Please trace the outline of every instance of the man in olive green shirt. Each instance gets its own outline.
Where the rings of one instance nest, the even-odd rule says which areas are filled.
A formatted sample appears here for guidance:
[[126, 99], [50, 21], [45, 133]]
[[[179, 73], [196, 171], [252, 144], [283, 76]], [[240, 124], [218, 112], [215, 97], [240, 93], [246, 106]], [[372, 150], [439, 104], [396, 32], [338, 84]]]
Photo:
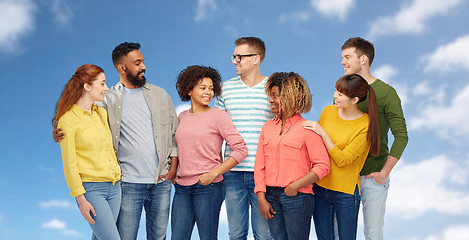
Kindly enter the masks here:
[[[374, 45], [367, 40], [358, 37], [349, 39], [342, 45], [342, 61], [341, 63], [344, 67], [344, 75], [356, 73], [362, 76], [370, 85], [374, 90], [377, 98], [378, 116], [380, 128], [380, 156], [374, 157], [369, 153], [361, 173], [361, 197], [363, 209], [365, 238], [375, 240], [383, 239], [383, 232], [385, 209], [387, 196], [389, 185], [389, 176], [391, 171], [401, 156], [407, 144], [408, 140], [407, 130], [400, 99], [396, 91], [389, 85], [380, 80], [373, 77], [370, 73], [370, 67], [374, 57]], [[388, 148], [388, 132], [390, 128], [394, 138], [390, 151]], [[368, 99], [358, 105], [361, 111], [367, 112]]]

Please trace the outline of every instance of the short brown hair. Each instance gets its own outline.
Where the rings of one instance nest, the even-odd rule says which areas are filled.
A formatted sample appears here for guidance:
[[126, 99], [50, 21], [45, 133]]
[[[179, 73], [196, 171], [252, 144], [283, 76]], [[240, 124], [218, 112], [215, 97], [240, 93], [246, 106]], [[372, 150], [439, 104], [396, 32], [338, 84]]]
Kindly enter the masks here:
[[189, 66], [180, 72], [177, 78], [176, 87], [179, 95], [182, 101], [190, 101], [191, 99], [189, 95], [190, 91], [204, 78], [210, 78], [213, 83], [213, 87], [214, 95], [217, 96], [221, 93], [221, 77], [217, 70], [213, 68], [204, 66], [195, 65]]
[[266, 52], [266, 49], [264, 41], [259, 38], [255, 37], [242, 37], [235, 40], [235, 45], [238, 46], [246, 44], [247, 45], [251, 48], [253, 48], [260, 57], [261, 62], [264, 60]]
[[369, 61], [369, 65], [370, 67], [374, 59], [375, 51], [374, 47], [372, 43], [362, 38], [358, 37], [353, 37], [355, 38], [349, 38], [343, 45], [341, 49], [344, 50], [351, 47], [355, 47], [356, 49], [355, 51], [359, 58], [363, 55], [365, 55], [368, 57]]

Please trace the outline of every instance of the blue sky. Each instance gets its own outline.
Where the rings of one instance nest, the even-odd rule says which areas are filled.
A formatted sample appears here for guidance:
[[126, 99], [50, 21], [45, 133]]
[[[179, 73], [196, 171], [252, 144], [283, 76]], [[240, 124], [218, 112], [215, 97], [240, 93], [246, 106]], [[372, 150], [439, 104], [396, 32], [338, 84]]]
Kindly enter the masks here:
[[[126, 1], [0, 0], [0, 105], [2, 110], [0, 137], [0, 239], [89, 239], [90, 229], [79, 213], [64, 180], [59, 146], [51, 140], [51, 120], [55, 104], [64, 85], [80, 65], [90, 62], [103, 67], [110, 87], [118, 81], [118, 75], [112, 65], [111, 52], [116, 45], [125, 41], [141, 42], [147, 68], [147, 80], [166, 89], [178, 109], [184, 108], [176, 93], [175, 79], [180, 70], [192, 64], [209, 65], [219, 70], [224, 80], [235, 76], [235, 70], [230, 60], [234, 47], [233, 41], [240, 36], [257, 36], [266, 41], [267, 57], [261, 66], [261, 73], [267, 76], [276, 71], [294, 71], [300, 73], [308, 82], [313, 94], [313, 109], [305, 117], [316, 121], [323, 107], [331, 103], [335, 82], [343, 73], [340, 56], [342, 43], [350, 37], [361, 36], [375, 43], [376, 56], [372, 66], [372, 73], [395, 87], [402, 99], [410, 140], [401, 160], [392, 172], [385, 228], [385, 239], [429, 240], [455, 240], [469, 239], [469, 152], [468, 148], [469, 90], [469, 33], [468, 24], [469, 0], [403, 0], [395, 1], [305, 0], [291, 1], [269, 0]], [[226, 212], [221, 213], [219, 239], [227, 239]], [[364, 239], [360, 222], [358, 239]], [[145, 239], [142, 231], [138, 239]]]

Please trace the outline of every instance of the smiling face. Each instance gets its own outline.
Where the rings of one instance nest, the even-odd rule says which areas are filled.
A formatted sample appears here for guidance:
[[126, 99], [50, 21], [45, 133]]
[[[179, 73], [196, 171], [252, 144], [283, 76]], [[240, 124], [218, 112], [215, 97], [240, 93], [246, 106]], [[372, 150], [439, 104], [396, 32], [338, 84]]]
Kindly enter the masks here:
[[193, 89], [189, 92], [189, 97], [190, 95], [192, 105], [197, 106], [195, 107], [206, 106], [207, 107], [214, 95], [213, 84], [212, 80], [209, 78], [204, 78], [196, 85], [195, 85]]
[[126, 78], [129, 83], [136, 87], [140, 87], [144, 85], [146, 81], [145, 75], [144, 74], [146, 71], [146, 67], [144, 63], [144, 59], [142, 54], [139, 50], [136, 50], [129, 52], [123, 59], [122, 63]]
[[105, 94], [109, 89], [106, 84], [106, 81], [104, 73], [100, 73], [92, 83], [91, 85], [86, 84], [85, 89], [88, 93], [90, 97], [93, 101], [103, 101], [104, 99]]
[[347, 108], [354, 104], [355, 104], [358, 102], [358, 98], [356, 96], [355, 98], [351, 98], [346, 95], [342, 93], [337, 90], [335, 90], [334, 95], [334, 103], [337, 108]]
[[356, 52], [356, 48], [354, 47], [349, 47], [351, 48], [347, 48], [342, 51], [342, 59], [341, 64], [344, 68], [344, 75], [354, 74], [360, 74], [361, 70], [362, 72], [361, 58], [365, 56], [359, 57]]
[[280, 91], [278, 87], [279, 86], [273, 86], [271, 89], [271, 93], [269, 97], [269, 101], [271, 105], [271, 111], [276, 114], [280, 114], [280, 99], [281, 99], [280, 95]]
[[[257, 62], [257, 58], [259, 58], [259, 55], [252, 55], [254, 56], [249, 56], [241, 57], [240, 63], [235, 60], [231, 61], [236, 67], [236, 74], [241, 77], [248, 75], [254, 71], [255, 70], [255, 66]], [[255, 50], [250, 47], [246, 44], [236, 46], [233, 55], [244, 55], [257, 54]]]

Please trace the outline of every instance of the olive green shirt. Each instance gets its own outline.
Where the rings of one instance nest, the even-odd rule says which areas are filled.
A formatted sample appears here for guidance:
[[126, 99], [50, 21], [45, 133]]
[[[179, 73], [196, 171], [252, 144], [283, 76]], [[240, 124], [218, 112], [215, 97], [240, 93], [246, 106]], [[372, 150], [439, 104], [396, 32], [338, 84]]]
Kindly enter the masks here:
[[[408, 135], [400, 98], [394, 88], [382, 81], [378, 79], [369, 85], [374, 89], [376, 95], [380, 133], [380, 156], [374, 157], [369, 153], [360, 175], [366, 175], [373, 172], [380, 172], [385, 163], [389, 155], [391, 155], [399, 160], [408, 142]], [[359, 109], [368, 114], [368, 97], [366, 100], [358, 104]], [[394, 138], [390, 151], [388, 148], [388, 133], [390, 128]]]

